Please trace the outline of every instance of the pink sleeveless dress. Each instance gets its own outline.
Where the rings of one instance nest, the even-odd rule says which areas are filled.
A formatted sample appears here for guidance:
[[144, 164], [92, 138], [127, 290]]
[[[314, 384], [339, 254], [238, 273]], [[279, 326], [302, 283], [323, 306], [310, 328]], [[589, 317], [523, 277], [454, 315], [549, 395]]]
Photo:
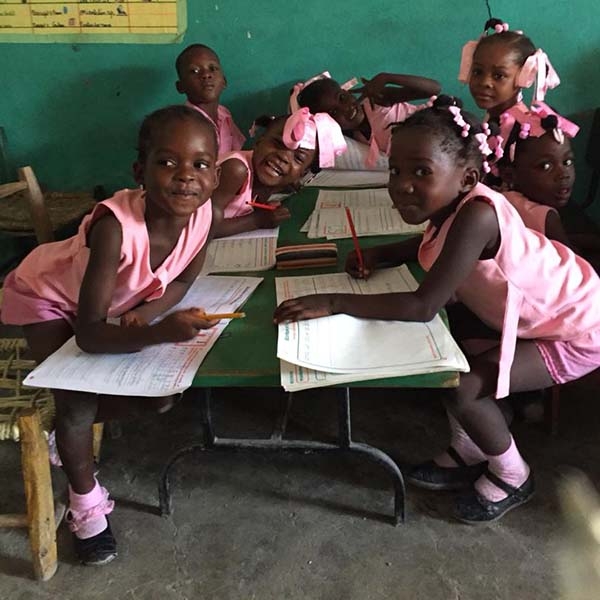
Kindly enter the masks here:
[[518, 212], [526, 226], [545, 235], [546, 233], [546, 219], [549, 212], [557, 212], [554, 208], [531, 201], [525, 196], [519, 192], [512, 191], [503, 192], [503, 194]]
[[89, 256], [87, 236], [91, 226], [99, 217], [111, 212], [122, 225], [123, 239], [115, 289], [107, 317], [118, 317], [144, 301], [149, 301], [159, 298], [163, 295], [168, 284], [180, 275], [206, 243], [212, 220], [212, 206], [210, 200], [202, 205], [191, 217], [171, 253], [154, 272], [150, 266], [150, 250], [145, 218], [145, 192], [141, 190], [126, 190], [118, 191], [112, 198], [98, 204], [90, 215], [84, 218], [76, 235], [66, 240], [41, 245], [33, 250], [5, 280], [1, 319], [6, 324], [22, 325], [57, 319], [64, 319], [73, 324], [76, 316], [81, 283], [87, 267]]
[[216, 124], [213, 120], [201, 107], [186, 101], [186, 105], [191, 107], [202, 113], [214, 126], [217, 132], [219, 147], [219, 157], [232, 151], [241, 150], [246, 140], [245, 136], [241, 132], [234, 122], [230, 111], [223, 105], [218, 105], [217, 120]]
[[253, 208], [247, 204], [252, 198], [252, 181], [253, 177], [252, 160], [253, 151], [239, 151], [235, 152], [231, 152], [226, 155], [220, 157], [217, 165], [221, 165], [228, 160], [233, 159], [238, 159], [247, 167], [247, 176], [239, 192], [224, 209], [224, 218], [233, 218], [243, 216], [253, 212]]
[[499, 372], [496, 397], [501, 398], [509, 394], [510, 371], [518, 338], [534, 340], [554, 381], [559, 384], [578, 378], [600, 367], [600, 280], [590, 264], [566, 247], [526, 227], [516, 211], [504, 196], [479, 183], [460, 203], [454, 213], [437, 230], [429, 224], [418, 253], [419, 263], [427, 272], [439, 255], [453, 222], [461, 208], [476, 197], [483, 197], [495, 210], [500, 228], [501, 242], [495, 258], [479, 261], [456, 291], [456, 297], [486, 324], [501, 333]]
[[374, 105], [366, 98], [362, 103], [363, 108], [371, 129], [371, 135], [369, 141], [359, 131], [354, 134], [355, 139], [370, 146], [369, 152], [366, 161], [366, 166], [371, 167], [375, 164], [380, 152], [389, 155], [390, 151], [392, 129], [390, 125], [401, 122], [405, 120], [414, 113], [426, 106], [425, 104], [421, 105], [414, 105], [404, 102], [395, 104], [391, 106], [384, 106]]

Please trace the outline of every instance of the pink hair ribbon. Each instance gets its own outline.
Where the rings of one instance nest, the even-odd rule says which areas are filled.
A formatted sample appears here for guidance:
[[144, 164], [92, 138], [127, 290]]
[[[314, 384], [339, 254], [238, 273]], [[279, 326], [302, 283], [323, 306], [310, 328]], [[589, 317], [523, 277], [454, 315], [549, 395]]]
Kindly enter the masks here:
[[519, 87], [528, 88], [535, 82], [535, 88], [533, 98], [533, 103], [543, 101], [547, 90], [556, 88], [560, 83], [559, 77], [549, 60], [547, 55], [542, 49], [538, 49], [534, 54], [528, 57], [518, 75], [516, 83]]
[[283, 133], [283, 141], [286, 147], [290, 149], [303, 148], [312, 150], [318, 147], [319, 153], [319, 167], [324, 168], [334, 167], [335, 157], [346, 151], [347, 145], [339, 125], [335, 120], [326, 113], [319, 113], [312, 115], [307, 107], [303, 107], [290, 115], [286, 121]]
[[300, 109], [297, 98], [300, 93], [305, 87], [318, 80], [323, 79], [331, 79], [331, 74], [327, 71], [323, 71], [323, 72], [312, 77], [303, 82], [299, 82], [294, 85], [291, 92], [289, 100], [289, 109], [291, 113], [293, 113]]
[[469, 81], [472, 67], [473, 57], [478, 44], [480, 40], [473, 40], [465, 43], [462, 49], [461, 59], [458, 76], [458, 80], [463, 83], [468, 83]]

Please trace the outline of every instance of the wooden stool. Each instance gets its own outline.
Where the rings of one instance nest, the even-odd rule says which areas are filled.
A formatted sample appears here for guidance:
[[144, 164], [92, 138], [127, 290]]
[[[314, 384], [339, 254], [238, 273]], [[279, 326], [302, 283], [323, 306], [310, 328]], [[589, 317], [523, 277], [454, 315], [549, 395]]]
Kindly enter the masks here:
[[[55, 512], [46, 431], [50, 431], [54, 413], [54, 398], [49, 390], [30, 388], [22, 384], [23, 379], [36, 365], [34, 361], [23, 359], [22, 355], [26, 348], [26, 340], [18, 338], [0, 338], [0, 440], [20, 441], [22, 470], [27, 509], [26, 514], [0, 514], [0, 527], [28, 527], [34, 574], [37, 579], [47, 581], [53, 576], [57, 568], [56, 527]], [[94, 456], [98, 461], [104, 424], [94, 424]]]

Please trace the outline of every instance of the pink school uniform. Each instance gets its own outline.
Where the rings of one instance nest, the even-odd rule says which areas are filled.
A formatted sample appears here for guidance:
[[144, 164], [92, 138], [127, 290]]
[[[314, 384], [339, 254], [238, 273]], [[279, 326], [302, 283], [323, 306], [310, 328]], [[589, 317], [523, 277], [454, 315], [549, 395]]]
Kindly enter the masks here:
[[243, 146], [246, 139], [234, 122], [230, 111], [223, 105], [218, 106], [217, 120], [216, 124], [213, 120], [201, 107], [186, 101], [186, 105], [191, 107], [202, 113], [216, 128], [219, 146], [219, 156], [233, 151], [240, 150]]
[[519, 192], [512, 191], [503, 192], [503, 194], [517, 211], [521, 217], [525, 225], [529, 228], [539, 232], [545, 235], [546, 231], [546, 219], [549, 212], [554, 212], [558, 214], [554, 208], [531, 201], [525, 196]]
[[233, 218], [242, 216], [253, 212], [253, 207], [247, 204], [252, 200], [252, 181], [253, 177], [252, 160], [253, 151], [239, 151], [235, 152], [231, 152], [224, 156], [220, 155], [218, 162], [219, 165], [228, 160], [234, 158], [239, 160], [246, 166], [247, 170], [246, 178], [241, 188], [238, 193], [224, 209], [224, 218]]
[[494, 259], [479, 260], [473, 270], [456, 291], [456, 297], [485, 323], [501, 333], [499, 373], [496, 398], [505, 397], [509, 393], [510, 374], [517, 338], [534, 340], [554, 381], [562, 383], [581, 377], [600, 366], [600, 312], [596, 309], [600, 302], [600, 279], [591, 266], [565, 246], [527, 228], [512, 206], [504, 196], [479, 183], [458, 205], [455, 212], [444, 222], [438, 231], [429, 224], [419, 250], [419, 262], [426, 271], [430, 269], [440, 253], [451, 225], [462, 207], [476, 197], [483, 197], [495, 210], [500, 227], [501, 243]]
[[161, 298], [168, 284], [180, 275], [206, 243], [212, 220], [212, 206], [210, 202], [203, 204], [191, 217], [170, 254], [154, 272], [150, 267], [150, 251], [144, 214], [145, 210], [145, 192], [141, 190], [121, 190], [111, 198], [99, 203], [82, 222], [76, 235], [66, 240], [45, 244], [34, 249], [12, 273], [5, 279], [1, 318], [3, 323], [22, 325], [57, 319], [64, 319], [73, 324], [76, 316], [80, 287], [89, 260], [89, 249], [86, 244], [90, 226], [102, 215], [111, 212], [122, 225], [123, 236], [120, 260], [115, 288], [107, 317], [118, 317], [142, 302]]
[[354, 138], [358, 141], [368, 144], [370, 147], [366, 162], [366, 166], [373, 166], [381, 152], [389, 156], [392, 129], [390, 125], [406, 120], [411, 115], [426, 106], [425, 104], [419, 106], [404, 102], [398, 103], [391, 106], [384, 106], [374, 105], [366, 98], [362, 103], [363, 108], [371, 129], [371, 135], [369, 140], [359, 132], [354, 132]]

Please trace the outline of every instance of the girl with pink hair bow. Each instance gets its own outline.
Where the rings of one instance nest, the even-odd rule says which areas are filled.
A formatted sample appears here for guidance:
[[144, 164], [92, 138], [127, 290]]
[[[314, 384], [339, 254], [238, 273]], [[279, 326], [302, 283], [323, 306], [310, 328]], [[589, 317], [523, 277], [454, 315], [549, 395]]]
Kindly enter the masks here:
[[[302, 85], [300, 89], [295, 85], [290, 101], [309, 108], [313, 112], [326, 112], [337, 121], [346, 135], [370, 146], [366, 161], [366, 167], [373, 167], [381, 153], [389, 154], [391, 135], [390, 125], [404, 120], [420, 108], [408, 101], [429, 98], [439, 93], [441, 88], [437, 81], [423, 77], [403, 74], [379, 73], [369, 80], [362, 78], [363, 86], [349, 92], [350, 82], [341, 85], [327, 75], [319, 76]], [[353, 94], [359, 94], [356, 99]]]
[[346, 144], [339, 125], [327, 114], [312, 114], [306, 107], [289, 115], [274, 117], [262, 117], [254, 121], [256, 125], [264, 127], [264, 131], [257, 139], [253, 150], [232, 152], [220, 157], [221, 175], [220, 184], [212, 195], [214, 210], [223, 213], [223, 219], [216, 231], [216, 237], [223, 237], [262, 228], [274, 228], [291, 216], [288, 209], [275, 203], [267, 204], [271, 195], [298, 187], [314, 163], [320, 168], [333, 167], [335, 158], [346, 150]]
[[467, 42], [463, 47], [458, 78], [461, 82], [469, 84], [470, 91], [479, 108], [485, 109], [490, 120], [497, 120], [503, 112], [522, 102], [521, 88], [529, 88], [535, 84], [532, 102], [543, 101], [547, 90], [559, 86], [560, 80], [544, 51], [535, 47], [531, 40], [520, 31], [509, 30], [508, 24], [492, 17], [485, 24], [483, 33], [479, 39]]

